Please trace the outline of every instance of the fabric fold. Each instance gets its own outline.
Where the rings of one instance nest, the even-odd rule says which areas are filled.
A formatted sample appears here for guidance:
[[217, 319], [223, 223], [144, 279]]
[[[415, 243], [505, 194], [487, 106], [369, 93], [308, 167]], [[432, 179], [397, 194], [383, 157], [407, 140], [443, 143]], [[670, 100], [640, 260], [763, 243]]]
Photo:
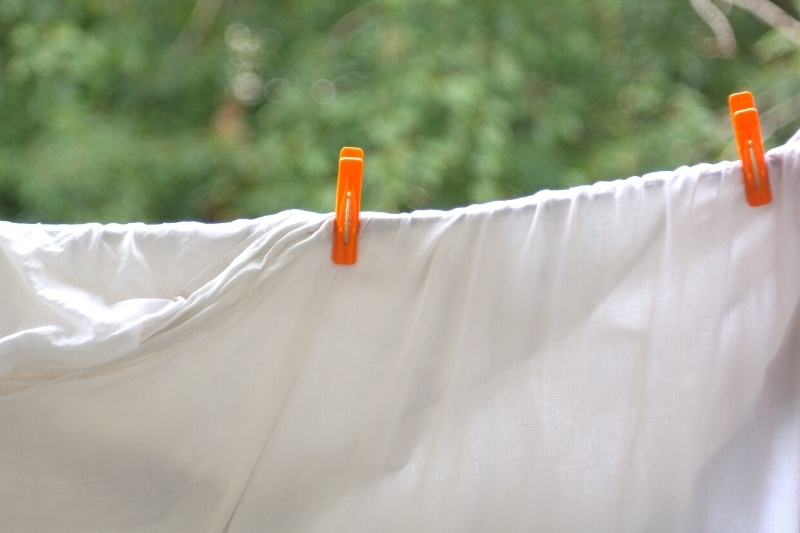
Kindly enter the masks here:
[[211, 312], [245, 295], [273, 272], [285, 266], [309, 238], [321, 229], [326, 216], [295, 210], [255, 220], [213, 225], [188, 222], [154, 225], [134, 224], [38, 225], [0, 223], [0, 277], [5, 281], [5, 304], [0, 311], [0, 377], [43, 374], [48, 379], [63, 373], [86, 369], [118, 360], [137, 350], [140, 344], [155, 334], [162, 333], [196, 315]]

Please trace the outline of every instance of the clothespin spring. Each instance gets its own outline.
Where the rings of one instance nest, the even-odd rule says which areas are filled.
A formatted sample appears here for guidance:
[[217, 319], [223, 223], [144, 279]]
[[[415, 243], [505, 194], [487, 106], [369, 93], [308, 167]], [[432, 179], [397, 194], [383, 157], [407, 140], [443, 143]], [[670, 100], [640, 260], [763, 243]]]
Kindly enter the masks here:
[[349, 245], [349, 233], [351, 221], [351, 192], [348, 191], [346, 199], [344, 232], [343, 241], [345, 245]]

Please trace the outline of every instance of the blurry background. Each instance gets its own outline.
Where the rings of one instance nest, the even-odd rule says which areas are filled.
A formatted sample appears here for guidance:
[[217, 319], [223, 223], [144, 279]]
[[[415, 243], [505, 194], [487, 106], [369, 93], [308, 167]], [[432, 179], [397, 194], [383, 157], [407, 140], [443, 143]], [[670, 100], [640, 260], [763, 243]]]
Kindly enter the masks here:
[[431, 207], [444, 208], [530, 194], [542, 188], [560, 188], [701, 162], [736, 158], [727, 110], [727, 94], [744, 89], [754, 91], [768, 148], [781, 144], [800, 127], [800, 36], [791, 2], [686, 0], [434, 1], [362, 1], [148, 0], [0, 0], [0, 219], [51, 222], [104, 221], [230, 220], [295, 208], [332, 211], [338, 153], [345, 144], [366, 149], [363, 209], [392, 212]]

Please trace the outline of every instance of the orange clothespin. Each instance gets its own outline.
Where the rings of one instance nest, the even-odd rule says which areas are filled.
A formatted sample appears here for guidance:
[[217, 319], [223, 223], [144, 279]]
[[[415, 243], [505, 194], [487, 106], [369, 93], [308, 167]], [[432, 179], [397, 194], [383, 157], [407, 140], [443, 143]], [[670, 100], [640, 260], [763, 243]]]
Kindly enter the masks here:
[[755, 106], [753, 95], [749, 92], [741, 92], [730, 95], [729, 100], [729, 105], [738, 151], [742, 164], [746, 197], [749, 204], [754, 207], [770, 203], [772, 198], [768, 174], [768, 169], [765, 158], [758, 112]]
[[340, 151], [336, 196], [332, 259], [335, 264], [350, 265], [356, 262], [363, 169], [364, 154], [361, 148], [345, 147]]

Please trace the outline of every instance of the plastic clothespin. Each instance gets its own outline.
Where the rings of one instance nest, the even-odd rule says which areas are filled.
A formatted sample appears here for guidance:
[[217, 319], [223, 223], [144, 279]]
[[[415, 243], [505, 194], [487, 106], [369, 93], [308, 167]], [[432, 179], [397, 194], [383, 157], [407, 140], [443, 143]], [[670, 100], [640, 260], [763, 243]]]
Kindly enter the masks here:
[[772, 198], [767, 166], [765, 158], [758, 111], [755, 107], [753, 95], [747, 91], [729, 95], [729, 105], [737, 147], [742, 164], [746, 197], [749, 204], [754, 207], [770, 203]]
[[364, 155], [362, 148], [344, 147], [340, 152], [337, 183], [333, 240], [332, 259], [335, 264], [350, 265], [356, 263], [359, 223]]

